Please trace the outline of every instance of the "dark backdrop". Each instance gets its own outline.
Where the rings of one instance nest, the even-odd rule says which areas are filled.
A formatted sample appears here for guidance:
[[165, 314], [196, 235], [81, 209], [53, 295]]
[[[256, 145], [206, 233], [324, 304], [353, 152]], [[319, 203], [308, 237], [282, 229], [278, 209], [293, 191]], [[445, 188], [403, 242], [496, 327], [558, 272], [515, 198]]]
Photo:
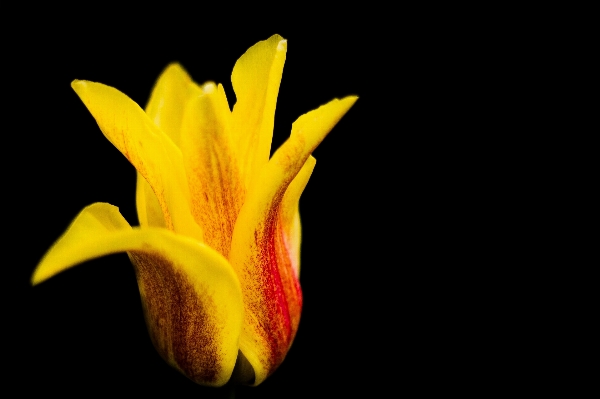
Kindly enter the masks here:
[[[277, 372], [258, 388], [239, 388], [238, 398], [306, 396], [315, 392], [346, 392], [349, 386], [380, 384], [382, 361], [397, 362], [394, 349], [398, 344], [402, 306], [390, 299], [401, 292], [388, 292], [389, 273], [400, 265], [397, 256], [400, 246], [390, 247], [388, 239], [380, 240], [381, 234], [396, 236], [398, 207], [388, 208], [402, 192], [398, 187], [401, 181], [388, 166], [401, 160], [380, 159], [376, 145], [391, 145], [398, 137], [398, 125], [381, 125], [383, 98], [372, 88], [390, 84], [382, 66], [391, 62], [385, 54], [394, 43], [380, 44], [387, 39], [357, 26], [351, 21], [329, 25], [316, 23], [309, 30], [280, 27], [256, 27], [223, 34], [210, 27], [169, 25], [167, 30], [130, 31], [117, 24], [78, 21], [75, 26], [54, 27], [24, 47], [15, 46], [11, 66], [19, 75], [15, 106], [20, 122], [15, 132], [19, 147], [19, 173], [11, 178], [10, 217], [15, 219], [14, 245], [19, 245], [18, 277], [4, 283], [20, 286], [18, 299], [10, 301], [16, 322], [14, 331], [15, 373], [24, 391], [73, 397], [121, 392], [143, 393], [169, 392], [169, 397], [214, 397], [218, 392], [194, 384], [169, 367], [156, 353], [147, 334], [133, 270], [125, 254], [112, 255], [85, 263], [31, 289], [28, 280], [39, 259], [84, 206], [99, 201], [115, 204], [130, 223], [136, 225], [134, 168], [104, 137], [90, 114], [69, 86], [73, 79], [95, 80], [117, 88], [144, 107], [156, 78], [169, 62], [179, 61], [199, 84], [208, 80], [224, 84], [230, 104], [235, 102], [229, 76], [235, 62], [249, 46], [277, 32], [288, 40], [288, 51], [277, 106], [273, 146], [278, 147], [289, 134], [294, 119], [334, 98], [354, 94], [361, 98], [314, 153], [318, 163], [301, 201], [303, 234], [301, 282], [305, 300], [300, 329], [287, 358]], [[385, 172], [385, 185], [376, 175]]]
[[154, 350], [145, 328], [135, 275], [125, 253], [86, 262], [32, 289], [28, 281], [39, 259], [85, 205], [101, 201], [116, 205], [132, 225], [138, 224], [135, 209], [135, 168], [108, 142], [69, 84], [74, 79], [93, 80], [116, 87], [144, 107], [156, 78], [168, 63], [178, 60], [198, 84], [208, 80], [224, 84], [231, 106], [235, 101], [229, 77], [234, 64], [247, 48], [277, 32], [288, 40], [288, 52], [277, 104], [273, 145], [277, 147], [288, 136], [293, 120], [333, 98], [356, 94], [360, 98], [314, 153], [318, 163], [300, 202], [303, 230], [301, 281], [305, 304], [296, 340], [282, 366], [258, 388], [239, 388], [238, 398], [306, 397], [317, 393], [343, 397], [361, 390], [369, 398], [401, 392], [470, 389], [474, 368], [493, 353], [488, 344], [475, 351], [470, 350], [491, 327], [484, 321], [475, 328], [465, 327], [483, 315], [479, 310], [464, 312], [478, 300], [464, 289], [473, 274], [465, 265], [482, 261], [483, 225], [491, 221], [488, 210], [481, 208], [490, 196], [478, 171], [490, 147], [471, 131], [498, 129], [497, 119], [487, 119], [486, 91], [493, 90], [501, 77], [486, 75], [492, 62], [473, 40], [477, 33], [445, 19], [443, 12], [405, 10], [397, 15], [374, 9], [324, 16], [317, 9], [305, 14], [281, 15], [275, 23], [258, 23], [250, 18], [242, 25], [227, 21], [220, 14], [180, 20], [156, 14], [152, 20], [114, 15], [99, 20], [71, 9], [63, 19], [32, 26], [35, 36], [8, 44], [5, 63], [10, 99], [4, 133], [9, 136], [5, 150], [6, 191], [4, 198], [9, 236], [4, 265], [10, 274], [4, 280], [11, 381], [27, 392], [72, 397], [129, 392], [141, 395], [165, 392], [171, 397], [218, 397], [218, 391], [197, 386], [166, 365]]

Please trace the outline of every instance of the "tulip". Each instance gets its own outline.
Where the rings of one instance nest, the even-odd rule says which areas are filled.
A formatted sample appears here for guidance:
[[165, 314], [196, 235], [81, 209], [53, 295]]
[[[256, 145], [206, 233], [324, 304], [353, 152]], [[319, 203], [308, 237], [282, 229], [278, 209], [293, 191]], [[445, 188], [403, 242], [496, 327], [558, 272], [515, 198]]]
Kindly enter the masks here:
[[132, 227], [112, 204], [96, 203], [84, 208], [43, 258], [33, 273], [32, 284], [37, 284], [79, 263], [108, 254], [126, 251], [134, 267], [147, 325], [153, 344], [165, 361], [198, 384], [220, 387], [229, 381], [256, 386], [264, 381], [284, 360], [298, 328], [302, 304], [302, 294], [299, 282], [299, 251], [301, 235], [298, 203], [315, 165], [312, 152], [358, 98], [354, 96], [336, 99], [300, 117], [293, 123], [290, 138], [269, 158], [276, 102], [288, 43], [277, 34], [250, 48], [235, 64], [231, 78], [237, 101], [231, 112], [222, 86], [209, 82], [201, 86], [195, 84], [179, 64], [170, 64], [157, 81], [145, 111], [119, 90], [99, 83], [75, 80], [72, 87], [96, 120], [103, 134], [137, 169], [136, 205], [140, 227]]

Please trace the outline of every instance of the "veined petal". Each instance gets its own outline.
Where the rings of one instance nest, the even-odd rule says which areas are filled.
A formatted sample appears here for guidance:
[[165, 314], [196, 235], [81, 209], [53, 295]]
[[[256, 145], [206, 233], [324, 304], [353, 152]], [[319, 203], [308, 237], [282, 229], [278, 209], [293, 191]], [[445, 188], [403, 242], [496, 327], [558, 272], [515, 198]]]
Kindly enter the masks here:
[[293, 269], [293, 260], [297, 255], [285, 253], [296, 228], [288, 224], [295, 218], [291, 203], [300, 194], [313, 166], [309, 161], [299, 179], [292, 187], [287, 200], [283, 203], [288, 187], [304, 165], [312, 152], [325, 136], [356, 101], [357, 97], [351, 96], [340, 100], [335, 100], [300, 117], [293, 125], [290, 137], [274, 154], [262, 171], [258, 180], [248, 193], [235, 225], [229, 259], [240, 280], [245, 307], [243, 331], [240, 340], [240, 349], [255, 370], [255, 385], [260, 384], [283, 360], [295, 335], [302, 298], [297, 276]]
[[234, 153], [232, 139], [229, 135], [231, 119], [231, 115], [223, 87], [210, 82], [203, 86], [204, 94], [193, 99], [189, 102], [184, 115], [181, 129], [182, 153], [191, 195], [191, 207], [193, 216], [204, 232], [204, 242], [226, 257], [228, 256], [235, 222], [243, 201], [243, 188], [239, 176], [238, 167]]
[[232, 134], [237, 144], [241, 170], [245, 188], [250, 187], [258, 177], [259, 172], [269, 159], [274, 123], [275, 107], [287, 49], [287, 41], [278, 35], [274, 35], [268, 39], [260, 42], [249, 48], [235, 64], [231, 78], [237, 101], [234, 106], [233, 114]]
[[134, 265], [149, 331], [154, 345], [165, 360], [195, 382], [205, 385], [220, 386], [226, 383], [232, 374], [238, 353], [238, 341], [241, 328], [243, 307], [239, 282], [228, 262], [214, 250], [188, 237], [177, 235], [170, 231], [156, 228], [132, 229], [114, 206], [104, 203], [96, 203], [85, 208], [75, 219], [65, 233], [48, 252], [37, 267], [32, 278], [32, 283], [37, 284], [66, 269], [90, 259], [109, 254], [127, 251]]
[[139, 106], [123, 93], [109, 86], [93, 82], [75, 80], [71, 85], [94, 117], [105, 136], [125, 155], [151, 186], [161, 206], [167, 228], [202, 241], [202, 232], [191, 216], [189, 204], [190, 199], [181, 152], [168, 136], [159, 129]]
[[[184, 109], [191, 98], [202, 93], [200, 87], [194, 83], [186, 71], [178, 63], [172, 63], [162, 72], [153, 89], [146, 108], [146, 114], [179, 148], [180, 142], [180, 132]], [[137, 171], [136, 198], [136, 205], [140, 226], [166, 227], [160, 204], [151, 187], [141, 174]]]

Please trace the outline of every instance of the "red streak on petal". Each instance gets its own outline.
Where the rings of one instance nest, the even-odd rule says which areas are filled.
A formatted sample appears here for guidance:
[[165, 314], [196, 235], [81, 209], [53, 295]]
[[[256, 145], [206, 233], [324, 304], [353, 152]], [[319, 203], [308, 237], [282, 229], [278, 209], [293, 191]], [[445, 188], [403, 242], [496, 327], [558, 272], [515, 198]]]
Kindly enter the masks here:
[[251, 308], [254, 314], [258, 315], [261, 323], [262, 337], [268, 344], [269, 350], [269, 375], [273, 372], [284, 359], [290, 347], [298, 329], [302, 304], [302, 294], [299, 282], [293, 269], [290, 253], [287, 249], [285, 235], [278, 214], [278, 206], [269, 215], [262, 231], [257, 231], [255, 235], [255, 241], [257, 248], [261, 248], [259, 255], [261, 268], [254, 286], [259, 288], [262, 294], [260, 302], [254, 304]]

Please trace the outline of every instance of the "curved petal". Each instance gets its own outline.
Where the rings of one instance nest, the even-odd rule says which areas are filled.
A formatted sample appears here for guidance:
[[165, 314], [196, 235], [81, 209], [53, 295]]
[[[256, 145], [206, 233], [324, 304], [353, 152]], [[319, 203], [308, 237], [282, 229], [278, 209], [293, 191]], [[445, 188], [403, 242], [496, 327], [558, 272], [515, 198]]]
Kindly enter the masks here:
[[223, 87], [208, 82], [202, 87], [204, 94], [191, 100], [186, 109], [181, 127], [182, 153], [191, 196], [191, 205], [192, 213], [196, 221], [203, 229], [205, 243], [227, 257], [229, 253], [234, 225], [243, 201], [243, 190], [233, 149], [232, 139], [229, 135], [231, 115]]
[[186, 105], [191, 98], [202, 94], [201, 88], [193, 82], [191, 78], [185, 70], [177, 63], [172, 63], [161, 73], [153, 89], [149, 100], [145, 110], [150, 119], [165, 133], [167, 134], [176, 146], [180, 147], [180, 130], [184, 112]]
[[[179, 148], [180, 142], [180, 130], [183, 112], [188, 101], [195, 95], [200, 95], [202, 91], [192, 80], [186, 71], [177, 63], [171, 63], [160, 75], [153, 89], [146, 108], [146, 114]], [[141, 174], [137, 171], [136, 204], [140, 226], [166, 227], [160, 204], [151, 187]]]
[[[296, 279], [299, 277], [300, 269], [301, 226], [299, 212], [299, 199], [314, 169], [316, 162], [315, 157], [309, 156], [309, 157], [300, 171], [292, 181], [286, 191], [280, 206], [279, 217], [279, 225], [282, 229], [282, 244], [288, 257], [295, 275]], [[298, 319], [300, 310], [298, 309]]]
[[232, 374], [238, 353], [238, 341], [241, 328], [243, 308], [239, 282], [228, 262], [212, 249], [187, 237], [181, 236], [164, 229], [149, 228], [145, 229], [131, 228], [115, 207], [105, 203], [96, 203], [85, 208], [75, 219], [65, 233], [48, 252], [34, 271], [32, 283], [37, 284], [60, 272], [86, 260], [113, 253], [127, 251], [135, 268], [147, 323], [152, 340], [159, 353], [170, 364], [192, 380], [203, 385], [220, 386], [226, 383]]
[[167, 228], [162, 209], [159, 201], [150, 185], [143, 176], [138, 172], [136, 172], [136, 206], [138, 219], [140, 227], [152, 227]]
[[238, 151], [244, 183], [246, 188], [252, 185], [257, 178], [262, 167], [267, 163], [269, 159], [274, 123], [275, 107], [287, 49], [287, 41], [278, 35], [274, 35], [268, 39], [260, 42], [249, 48], [235, 64], [231, 77], [232, 83], [237, 99], [232, 112], [233, 119], [232, 134], [238, 146]]
[[76, 80], [72, 82], [72, 87], [95, 118], [104, 135], [119, 149], [143, 176], [152, 188], [161, 206], [167, 228], [202, 241], [202, 232], [191, 216], [189, 205], [190, 199], [181, 152], [168, 136], [159, 129], [139, 106], [128, 97], [116, 89], [99, 83]]
[[[263, 169], [257, 182], [249, 192], [237, 220], [233, 235], [230, 261], [240, 279], [245, 308], [243, 329], [239, 347], [255, 370], [255, 385], [260, 384], [283, 360], [291, 344], [297, 328], [297, 317], [295, 313], [301, 305], [301, 294], [297, 276], [293, 271], [292, 261], [295, 255], [286, 253], [286, 243], [293, 235], [293, 227], [281, 225], [290, 223], [291, 204], [285, 203], [283, 210], [281, 206], [289, 185], [305, 164], [311, 153], [333, 127], [355, 102], [357, 97], [352, 96], [339, 100], [334, 100], [323, 106], [302, 116], [293, 124], [290, 138], [276, 151], [271, 159]], [[296, 186], [292, 186], [288, 201], [300, 195], [311, 166], [310, 161]]]

